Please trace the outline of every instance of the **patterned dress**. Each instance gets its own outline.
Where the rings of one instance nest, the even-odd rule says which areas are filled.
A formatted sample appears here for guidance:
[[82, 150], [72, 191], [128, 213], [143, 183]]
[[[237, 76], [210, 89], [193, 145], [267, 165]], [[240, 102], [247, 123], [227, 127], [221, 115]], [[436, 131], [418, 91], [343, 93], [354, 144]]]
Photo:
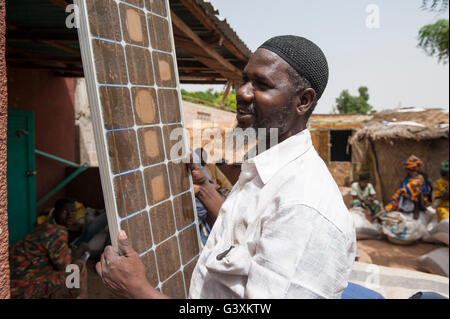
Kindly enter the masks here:
[[11, 298], [49, 298], [56, 293], [64, 290], [66, 277], [66, 266], [70, 264], [71, 260], [71, 250], [68, 244], [68, 231], [66, 227], [52, 223], [45, 223], [35, 228], [35, 230], [20, 241], [13, 247], [10, 254], [11, 274]]
[[400, 186], [394, 194], [390, 203], [385, 207], [389, 211], [394, 211], [398, 209], [399, 202], [402, 198], [411, 200], [415, 205], [418, 205], [419, 211], [423, 211], [428, 204], [427, 198], [431, 191], [431, 190], [424, 178], [421, 174], [416, 175], [418, 176], [412, 177], [406, 176], [402, 182]]
[[449, 217], [449, 200], [443, 200], [442, 198], [444, 193], [448, 194], [449, 190], [449, 181], [442, 178], [439, 178], [435, 183], [433, 189], [433, 200], [440, 199], [440, 203], [436, 210], [439, 222]]

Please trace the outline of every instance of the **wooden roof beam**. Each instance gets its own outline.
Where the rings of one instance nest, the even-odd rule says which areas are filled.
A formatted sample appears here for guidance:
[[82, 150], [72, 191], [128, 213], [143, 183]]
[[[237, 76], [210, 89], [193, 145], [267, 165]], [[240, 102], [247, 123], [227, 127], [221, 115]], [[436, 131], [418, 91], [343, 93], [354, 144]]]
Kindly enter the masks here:
[[46, 40], [50, 40], [57, 41], [61, 43], [79, 43], [78, 37], [74, 34], [63, 34], [41, 33], [37, 33], [33, 32], [28, 34], [24, 33], [16, 32], [9, 32], [6, 37], [7, 41], [33, 41], [37, 40], [41, 41]]
[[189, 72], [190, 71], [204, 71], [211, 70], [210, 68], [204, 67], [188, 66], [180, 66], [179, 64], [178, 69], [180, 70]]
[[[196, 50], [192, 44], [183, 46], [183, 49], [191, 53], [195, 50], [196, 53], [194, 55], [198, 57], [199, 61], [206, 65], [211, 67], [209, 62], [204, 62], [207, 55], [218, 63], [231, 74], [226, 76], [234, 79], [239, 78], [242, 76], [241, 70], [240, 70], [230, 63], [196, 35], [181, 19], [172, 12], [171, 11], [172, 23], [184, 36], [189, 38], [197, 46]], [[197, 56], [200, 54], [198, 53], [203, 52], [205, 56]], [[177, 41], [176, 44], [181, 43], [185, 41]], [[223, 74], [222, 70], [217, 70], [222, 74]]]
[[241, 79], [241, 73], [237, 74], [230, 71], [224, 68], [216, 59], [209, 56], [207, 54], [201, 47], [194, 46], [191, 41], [178, 40], [175, 36], [176, 45], [182, 48], [200, 62], [212, 70], [216, 71], [226, 78], [231, 79]]
[[[202, 23], [205, 27], [213, 33], [219, 34], [221, 33], [210, 19], [206, 15], [201, 8], [198, 7], [193, 0], [180, 0], [183, 5]], [[239, 59], [243, 61], [248, 62], [248, 58], [243, 55], [237, 48], [222, 35], [223, 41], [223, 45], [234, 55]]]
[[53, 3], [55, 5], [64, 9], [69, 5], [66, 1], [62, 0], [49, 0], [49, 2]]
[[223, 78], [223, 76], [221, 74], [217, 73], [212, 73], [194, 72], [183, 72], [179, 74], [181, 75], [179, 76], [185, 76], [203, 78]]
[[82, 64], [81, 58], [76, 57], [54, 56], [48, 56], [29, 53], [20, 49], [8, 47], [7, 52], [6, 59], [8, 60], [12, 59], [18, 61], [34, 61], [55, 62], [59, 62], [67, 64]]
[[28, 35], [33, 42], [44, 43], [58, 49], [75, 55], [80, 56], [80, 51], [76, 49], [69, 47], [68, 47], [53, 40], [40, 40], [34, 37], [27, 31], [21, 28], [11, 24], [7, 24], [7, 28], [11, 30], [20, 32], [24, 34], [28, 34]]
[[78, 73], [83, 73], [83, 69], [82, 67], [76, 68], [71, 67], [71, 68], [60, 66], [46, 66], [37, 64], [29, 63], [24, 64], [12, 63], [11, 66], [16, 67], [30, 69], [50, 70], [51, 71], [69, 72]]
[[227, 79], [220, 77], [221, 76], [215, 77], [204, 76], [200, 77], [187, 75], [180, 75], [180, 81], [181, 79], [184, 81], [190, 80], [193, 81], [224, 81], [226, 84], [227, 80]]

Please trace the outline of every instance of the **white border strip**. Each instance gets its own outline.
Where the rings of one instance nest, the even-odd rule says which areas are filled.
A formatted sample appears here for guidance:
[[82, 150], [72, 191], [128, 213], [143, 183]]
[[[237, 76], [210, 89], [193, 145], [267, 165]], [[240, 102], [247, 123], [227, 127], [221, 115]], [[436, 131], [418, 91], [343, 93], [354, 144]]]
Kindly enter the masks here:
[[91, 34], [85, 2], [84, 0], [74, 0], [74, 3], [78, 6], [80, 10], [78, 34], [84, 71], [86, 81], [89, 100], [92, 115], [92, 120], [94, 135], [99, 162], [99, 168], [107, 216], [108, 223], [112, 246], [118, 251], [117, 239], [120, 225], [117, 216], [118, 211], [114, 191], [113, 181], [110, 177], [112, 171], [108, 160], [106, 135], [104, 133], [104, 124], [97, 84], [98, 83], [96, 69], [93, 63], [94, 59], [93, 49], [90, 34]]

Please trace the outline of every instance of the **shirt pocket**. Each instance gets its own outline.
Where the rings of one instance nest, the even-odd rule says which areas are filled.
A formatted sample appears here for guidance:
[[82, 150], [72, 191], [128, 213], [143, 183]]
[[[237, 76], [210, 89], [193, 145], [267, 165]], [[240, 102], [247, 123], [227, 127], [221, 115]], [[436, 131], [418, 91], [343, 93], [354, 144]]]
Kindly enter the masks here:
[[236, 245], [221, 259], [217, 261], [217, 256], [223, 253], [226, 249], [214, 251], [207, 260], [205, 265], [209, 272], [217, 274], [230, 275], [235, 275], [248, 276], [248, 274], [252, 258], [246, 245]]
[[226, 256], [219, 260], [217, 260], [217, 256], [223, 253], [227, 248], [220, 250], [215, 250], [206, 261], [205, 266], [211, 278], [229, 289], [232, 294], [232, 298], [243, 298], [244, 296], [252, 257], [249, 252], [247, 246], [241, 245], [236, 245], [230, 250]]

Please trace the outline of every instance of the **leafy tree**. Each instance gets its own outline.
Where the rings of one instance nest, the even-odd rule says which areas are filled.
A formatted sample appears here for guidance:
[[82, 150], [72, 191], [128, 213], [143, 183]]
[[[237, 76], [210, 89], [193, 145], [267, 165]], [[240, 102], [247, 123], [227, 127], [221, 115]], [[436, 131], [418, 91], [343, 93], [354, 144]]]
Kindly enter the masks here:
[[343, 90], [338, 98], [336, 98], [336, 104], [335, 109], [341, 114], [365, 114], [377, 112], [368, 102], [369, 99], [368, 88], [363, 86], [358, 89], [359, 93], [359, 96], [352, 96], [347, 90]]
[[[419, 31], [418, 41], [419, 39], [418, 47], [422, 48], [429, 56], [437, 56], [438, 62], [442, 62], [444, 64], [448, 63], [449, 59], [449, 19], [441, 19], [434, 23], [423, 26]], [[448, 10], [449, 0], [423, 0], [422, 9], [424, 10], [444, 12]]]
[[[201, 91], [189, 92], [183, 89], [181, 91], [182, 96], [183, 100], [190, 101], [196, 103], [200, 103], [208, 106], [217, 107], [219, 106], [222, 100], [225, 91], [218, 92], [214, 92], [212, 88], [205, 91]], [[225, 101], [225, 106], [229, 108], [236, 109], [236, 90], [232, 90], [228, 95]]]
[[447, 0], [423, 0], [422, 3], [422, 9], [431, 11], [435, 11], [437, 10], [441, 12], [445, 12], [448, 8], [449, 4], [449, 1]]

